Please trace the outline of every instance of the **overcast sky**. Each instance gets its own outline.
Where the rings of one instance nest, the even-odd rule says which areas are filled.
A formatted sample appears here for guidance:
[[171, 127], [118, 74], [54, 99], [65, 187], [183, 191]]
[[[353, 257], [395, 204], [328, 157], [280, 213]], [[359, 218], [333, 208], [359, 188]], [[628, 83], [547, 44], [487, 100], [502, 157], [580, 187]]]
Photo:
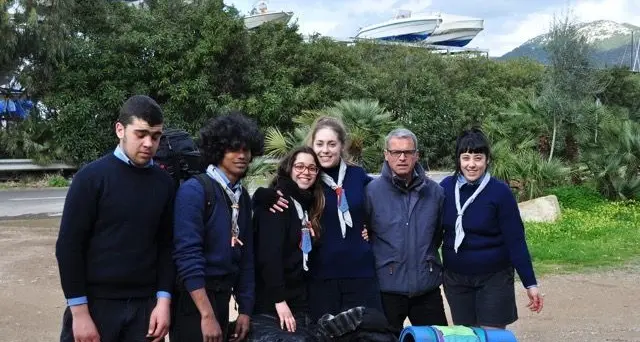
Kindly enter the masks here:
[[[310, 34], [316, 32], [323, 35], [341, 38], [353, 37], [360, 27], [391, 19], [396, 9], [406, 9], [415, 12], [440, 12], [477, 17], [485, 19], [485, 29], [467, 46], [488, 49], [491, 56], [500, 56], [518, 46], [527, 40], [547, 31], [554, 14], [562, 14], [571, 11], [573, 17], [580, 21], [607, 20], [630, 23], [640, 27], [640, 0], [324, 0], [270, 0], [268, 10], [278, 10], [293, 11], [299, 25], [301, 34]], [[243, 14], [249, 13], [256, 0], [225, 0], [226, 4], [233, 5]]]

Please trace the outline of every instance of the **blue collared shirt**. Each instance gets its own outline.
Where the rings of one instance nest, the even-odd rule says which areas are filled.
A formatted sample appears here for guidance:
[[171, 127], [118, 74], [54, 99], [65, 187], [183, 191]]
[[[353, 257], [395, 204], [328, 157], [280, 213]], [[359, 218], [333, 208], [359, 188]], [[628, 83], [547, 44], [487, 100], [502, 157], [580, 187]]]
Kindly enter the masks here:
[[457, 183], [461, 186], [468, 184], [471, 185], [475, 185], [480, 184], [486, 175], [486, 172], [479, 177], [479, 178], [472, 182], [470, 182], [464, 177], [462, 173], [459, 174], [457, 178]]
[[[118, 145], [113, 153], [117, 158], [130, 165], [135, 166], [131, 161], [126, 155], [120, 146]], [[87, 304], [88, 300], [86, 296], [79, 297], [71, 298], [67, 299], [67, 306], [73, 306]], [[157, 298], [166, 298], [171, 299], [171, 294], [165, 291], [158, 291], [156, 294]], [[143, 167], [151, 167], [153, 164], [153, 158]]]
[[[113, 152], [116, 157], [129, 165], [130, 165], [134, 166], [139, 167], [132, 163], [130, 159], [131, 158], [128, 158], [120, 146], [121, 145], [118, 145]], [[153, 159], [151, 159], [147, 164], [142, 167], [149, 167], [153, 165]]]
[[235, 191], [239, 189], [242, 185], [241, 181], [235, 182], [237, 183], [233, 184], [231, 182], [223, 171], [222, 171], [217, 167], [213, 167], [213, 172], [221, 176], [221, 177], [225, 182], [230, 189], [235, 192]]

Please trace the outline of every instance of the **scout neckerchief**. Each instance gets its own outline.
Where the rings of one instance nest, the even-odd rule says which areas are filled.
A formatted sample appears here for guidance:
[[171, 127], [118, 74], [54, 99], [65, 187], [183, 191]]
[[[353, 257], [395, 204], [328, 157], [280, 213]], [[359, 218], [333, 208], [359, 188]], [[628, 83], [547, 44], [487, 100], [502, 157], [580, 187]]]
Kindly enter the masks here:
[[300, 247], [303, 253], [303, 269], [308, 272], [308, 268], [307, 264], [309, 252], [312, 250], [311, 234], [311, 223], [309, 220], [307, 211], [302, 209], [301, 205], [298, 201], [293, 198], [290, 198], [293, 200], [298, 216], [301, 221], [301, 236]]
[[468, 207], [476, 198], [484, 188], [485, 188], [491, 177], [489, 173], [490, 172], [486, 172], [479, 186], [471, 196], [467, 200], [461, 208], [460, 199], [460, 195], [459, 190], [466, 182], [459, 180], [456, 181], [455, 188], [455, 201], [457, 213], [457, 216], [455, 224], [455, 234], [454, 249], [456, 253], [463, 240], [465, 236], [464, 230], [462, 224], [462, 218], [465, 211]]
[[337, 196], [338, 214], [343, 239], [346, 235], [346, 226], [352, 227], [353, 225], [352, 219], [349, 210], [347, 199], [343, 187], [343, 183], [345, 176], [347, 167], [345, 162], [341, 158], [340, 163], [338, 178], [338, 183], [335, 182], [332, 177], [322, 171], [321, 177], [322, 181], [329, 186], [335, 191]]
[[239, 238], [239, 228], [238, 224], [239, 208], [239, 203], [242, 192], [242, 186], [241, 181], [238, 181], [234, 187], [235, 190], [231, 189], [230, 185], [222, 174], [220, 170], [212, 165], [208, 166], [206, 173], [221, 185], [227, 195], [230, 199], [232, 203], [231, 233], [232, 237], [231, 242], [231, 246], [234, 247], [236, 243], [243, 245], [242, 241]]

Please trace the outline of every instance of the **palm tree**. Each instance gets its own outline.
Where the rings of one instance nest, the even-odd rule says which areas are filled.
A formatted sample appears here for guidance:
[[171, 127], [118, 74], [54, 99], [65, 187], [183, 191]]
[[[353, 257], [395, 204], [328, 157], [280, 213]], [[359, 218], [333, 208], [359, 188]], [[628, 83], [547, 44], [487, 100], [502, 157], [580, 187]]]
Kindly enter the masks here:
[[538, 150], [538, 142], [535, 132], [529, 132], [528, 136], [523, 137], [514, 143], [514, 137], [509, 136], [510, 132], [506, 131], [499, 123], [486, 121], [483, 125], [483, 129], [491, 140], [496, 141], [492, 145], [491, 173], [497, 178], [507, 182], [515, 191], [518, 200], [525, 200], [534, 198], [543, 194], [545, 189], [564, 183], [570, 173], [570, 168], [566, 167], [556, 158], [549, 160], [543, 157]]
[[630, 199], [640, 199], [640, 124], [631, 120], [621, 120], [617, 122], [606, 122], [601, 125], [601, 133], [599, 143], [593, 144], [584, 158], [585, 163], [592, 174], [599, 191], [608, 198], [625, 200]]
[[323, 116], [328, 116], [341, 119], [348, 131], [348, 153], [352, 162], [362, 165], [367, 170], [378, 170], [382, 161], [384, 145], [384, 138], [388, 132], [397, 127], [397, 121], [393, 119], [392, 114], [379, 105], [378, 101], [372, 100], [341, 100], [332, 106], [320, 110], [306, 111], [292, 121], [297, 125], [293, 132], [283, 133], [276, 128], [268, 128], [265, 135], [265, 149], [268, 156], [280, 158], [294, 147], [305, 143], [312, 125], [317, 118]]

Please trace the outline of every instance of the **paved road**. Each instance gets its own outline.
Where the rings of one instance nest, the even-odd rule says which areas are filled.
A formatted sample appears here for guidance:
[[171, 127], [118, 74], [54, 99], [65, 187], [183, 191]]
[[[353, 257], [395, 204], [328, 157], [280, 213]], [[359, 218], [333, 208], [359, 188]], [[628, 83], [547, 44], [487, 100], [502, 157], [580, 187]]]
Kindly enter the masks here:
[[[48, 188], [46, 189], [26, 189], [6, 190], [0, 191], [0, 217], [35, 216], [59, 216], [62, 211], [67, 190], [66, 188], [52, 189]], [[431, 178], [438, 182], [450, 173], [444, 172], [435, 172], [430, 174]]]
[[54, 215], [59, 214], [62, 210], [67, 190], [66, 188], [54, 189], [26, 189], [6, 190], [0, 191], [0, 217], [12, 217], [30, 215]]

